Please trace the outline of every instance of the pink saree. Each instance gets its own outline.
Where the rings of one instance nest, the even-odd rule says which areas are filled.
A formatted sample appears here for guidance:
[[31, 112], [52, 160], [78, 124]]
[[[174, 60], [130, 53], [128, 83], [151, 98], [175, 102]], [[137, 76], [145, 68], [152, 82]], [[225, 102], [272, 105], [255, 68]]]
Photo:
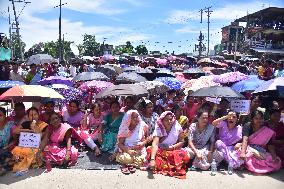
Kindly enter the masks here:
[[[50, 128], [51, 134], [50, 138], [50, 142], [44, 151], [44, 157], [45, 157], [47, 161], [57, 163], [55, 164], [62, 165], [65, 159], [66, 155], [66, 145], [62, 146], [59, 144], [64, 143], [65, 143], [64, 138], [66, 133], [70, 128], [72, 132], [72, 137], [76, 137], [77, 139], [81, 140], [79, 135], [76, 133], [75, 129], [70, 126], [70, 125], [62, 123], [60, 129], [59, 127], [56, 131], [52, 128]], [[78, 157], [78, 150], [73, 146], [71, 146], [71, 149], [70, 160], [68, 164], [70, 166], [75, 165], [77, 161]]]
[[[248, 170], [257, 173], [266, 173], [276, 171], [280, 169], [281, 165], [281, 161], [279, 157], [274, 161], [270, 153], [265, 150], [266, 145], [267, 145], [271, 138], [275, 135], [274, 131], [267, 127], [264, 126], [256, 132], [249, 136], [249, 140], [248, 142], [249, 146], [247, 148], [247, 153], [246, 155], [247, 157], [245, 161], [246, 167]], [[263, 157], [266, 157], [264, 159], [256, 158], [253, 154], [258, 151]]]

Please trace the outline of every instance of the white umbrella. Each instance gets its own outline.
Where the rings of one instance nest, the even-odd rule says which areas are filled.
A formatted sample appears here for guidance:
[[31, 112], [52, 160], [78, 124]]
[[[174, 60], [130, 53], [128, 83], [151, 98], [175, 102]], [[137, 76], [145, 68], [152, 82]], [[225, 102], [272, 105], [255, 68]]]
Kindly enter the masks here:
[[35, 64], [40, 65], [40, 64], [49, 63], [56, 62], [58, 61], [51, 56], [52, 55], [44, 54], [35, 54], [37, 55], [33, 55], [28, 58], [27, 65]]

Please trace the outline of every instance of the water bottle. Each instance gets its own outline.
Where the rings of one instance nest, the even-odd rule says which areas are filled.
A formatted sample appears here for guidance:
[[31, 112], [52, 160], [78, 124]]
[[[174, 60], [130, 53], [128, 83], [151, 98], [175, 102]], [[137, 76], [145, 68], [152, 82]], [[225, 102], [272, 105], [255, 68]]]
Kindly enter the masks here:
[[211, 176], [215, 176], [217, 172], [217, 164], [215, 160], [214, 158], [211, 164]]
[[228, 170], [227, 170], [229, 175], [232, 175], [233, 173], [233, 167], [231, 162], [229, 162], [228, 165]]

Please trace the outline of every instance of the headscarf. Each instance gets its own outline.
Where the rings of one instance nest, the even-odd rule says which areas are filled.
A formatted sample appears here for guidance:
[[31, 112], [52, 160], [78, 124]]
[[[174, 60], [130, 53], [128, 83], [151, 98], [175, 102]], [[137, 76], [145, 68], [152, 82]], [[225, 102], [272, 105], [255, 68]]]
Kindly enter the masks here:
[[158, 131], [157, 134], [161, 136], [159, 137], [163, 137], [168, 135], [166, 131], [165, 126], [163, 124], [163, 120], [167, 115], [171, 115], [173, 118], [173, 125], [175, 125], [177, 121], [176, 122], [176, 118], [174, 114], [175, 113], [173, 113], [170, 111], [166, 111], [162, 113], [158, 119], [155, 127], [157, 130]]
[[131, 121], [131, 117], [133, 113], [136, 113], [138, 116], [138, 121], [139, 121], [137, 125], [136, 124], [136, 128], [138, 126], [146, 126], [146, 124], [142, 119], [140, 115], [137, 110], [130, 110], [125, 113], [120, 126], [119, 128], [118, 137], [119, 138], [129, 137], [132, 133], [129, 129], [129, 128]]

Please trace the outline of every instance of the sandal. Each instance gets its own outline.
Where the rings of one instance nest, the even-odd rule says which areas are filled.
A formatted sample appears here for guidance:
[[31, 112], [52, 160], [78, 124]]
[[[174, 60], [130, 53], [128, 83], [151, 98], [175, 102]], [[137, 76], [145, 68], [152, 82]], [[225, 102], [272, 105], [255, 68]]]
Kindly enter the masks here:
[[130, 173], [129, 169], [127, 168], [129, 167], [123, 166], [121, 168], [121, 172], [126, 175], [129, 175]]
[[135, 173], [136, 172], [136, 168], [132, 166], [128, 166], [128, 171], [129, 169], [130, 173]]

